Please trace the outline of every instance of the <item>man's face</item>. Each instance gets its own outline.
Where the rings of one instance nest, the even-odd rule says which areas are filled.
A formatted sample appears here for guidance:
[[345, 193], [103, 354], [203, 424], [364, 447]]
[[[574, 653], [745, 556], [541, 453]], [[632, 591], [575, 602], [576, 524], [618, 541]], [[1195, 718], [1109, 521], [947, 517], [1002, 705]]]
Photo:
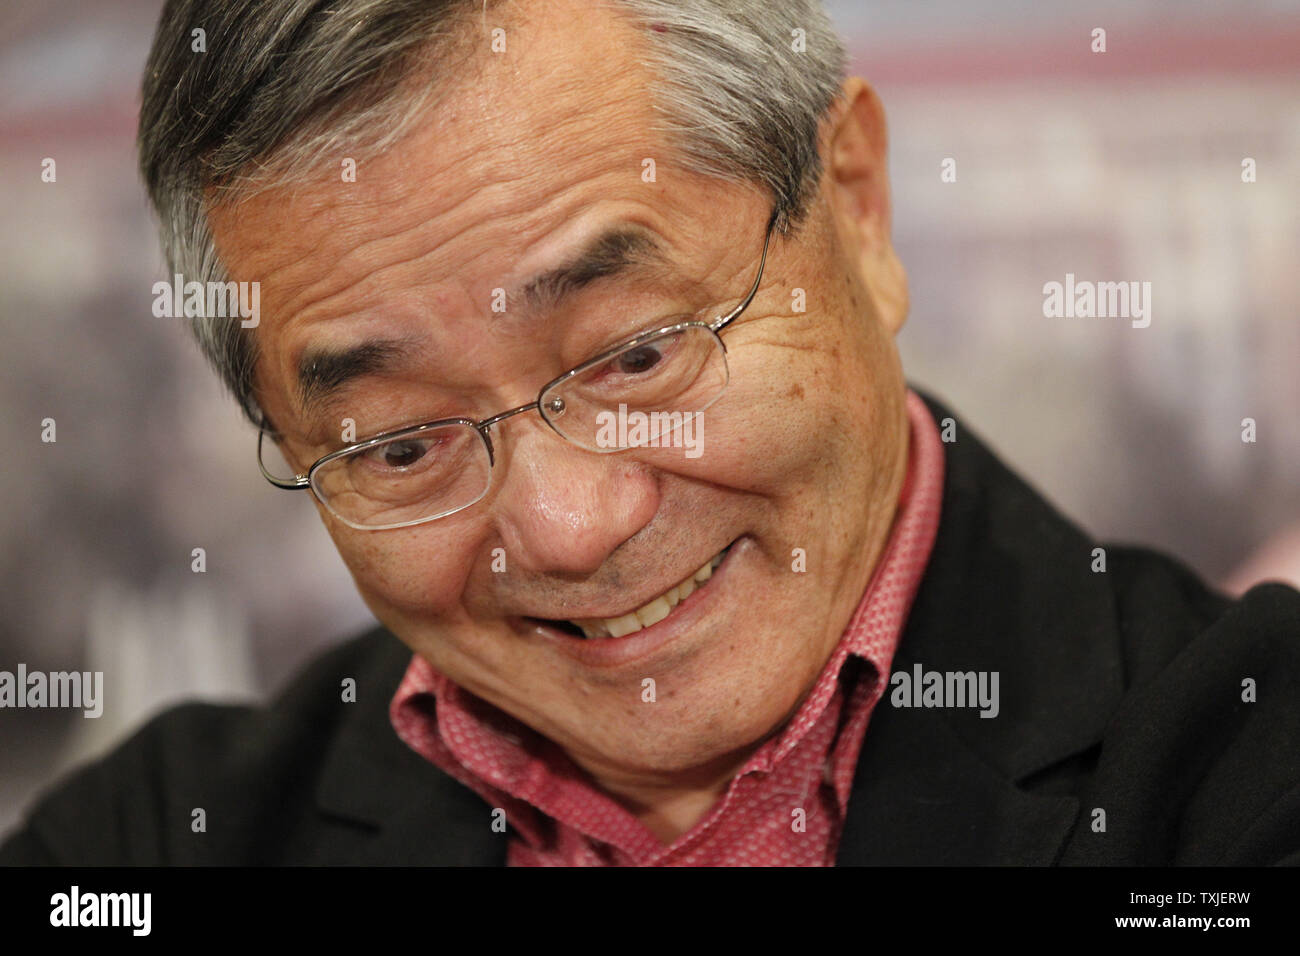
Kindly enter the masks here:
[[[533, 410], [494, 426], [495, 464], [489, 493], [472, 507], [434, 522], [394, 530], [358, 531], [320, 512], [365, 601], [381, 622], [455, 682], [539, 731], [611, 786], [677, 779], [733, 763], [788, 718], [815, 680], [861, 595], [889, 529], [905, 468], [907, 436], [902, 379], [892, 338], [906, 305], [888, 242], [883, 162], [872, 172], [865, 106], [825, 154], [830, 165], [808, 225], [790, 240], [774, 236], [761, 289], [744, 314], [724, 331], [731, 385], [704, 414], [703, 453], [691, 458], [682, 447], [636, 448], [605, 455], [567, 444]], [[740, 304], [756, 276], [771, 200], [757, 190], [685, 173], [660, 135], [648, 92], [655, 82], [630, 57], [644, 38], [612, 15], [575, 3], [571, 18], [555, 10], [508, 25], [508, 54], [491, 54], [485, 36], [473, 76], [456, 83], [406, 140], [379, 157], [358, 162], [355, 183], [331, 176], [212, 212], [218, 246], [235, 279], [261, 281], [257, 394], [299, 472], [343, 443], [344, 419], [352, 419], [357, 438], [451, 415], [479, 419], [535, 399], [540, 385], [625, 337], [683, 314], [707, 322]], [[596, 279], [542, 312], [493, 311], [495, 294], [568, 261], [600, 232], [628, 225], [644, 229], [663, 250], [665, 266]], [[307, 353], [343, 350], [382, 338], [408, 343], [385, 364], [344, 381], [312, 412], [298, 401], [299, 366]], [[657, 624], [620, 638], [586, 640], [538, 619], [620, 618], [691, 576], [728, 548], [712, 577]], [[645, 159], [656, 161], [655, 182], [644, 180]]]

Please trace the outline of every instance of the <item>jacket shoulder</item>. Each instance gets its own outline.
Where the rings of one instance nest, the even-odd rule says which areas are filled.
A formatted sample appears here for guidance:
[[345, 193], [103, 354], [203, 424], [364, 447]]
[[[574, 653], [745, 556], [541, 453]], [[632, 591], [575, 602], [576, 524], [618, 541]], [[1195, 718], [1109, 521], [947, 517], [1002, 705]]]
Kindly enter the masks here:
[[[935, 546], [897, 654], [900, 662], [1001, 673], [1003, 698], [997, 720], [984, 720], [972, 709], [944, 711], [944, 726], [1023, 793], [1069, 797], [1079, 804], [1061, 862], [1110, 865], [1300, 863], [1300, 627], [1300, 592], [1279, 583], [1260, 584], [1237, 599], [1218, 592], [1175, 558], [1126, 543], [1100, 540], [1078, 527], [991, 452], [963, 422], [955, 442], [946, 445], [943, 511]], [[923, 394], [936, 421], [952, 413]]]
[[304, 804], [310, 801], [318, 771], [351, 705], [343, 700], [342, 681], [355, 678], [358, 695], [381, 692], [391, 682], [394, 686], [410, 653], [383, 629], [373, 630], [330, 650], [311, 661], [266, 707], [185, 702], [153, 717], [108, 754], [73, 771], [38, 799], [23, 826], [0, 845], [0, 865], [159, 865], [237, 862], [256, 858], [255, 838], [269, 831], [283, 833], [297, 827]]
[[1189, 865], [1237, 865], [1300, 864], [1300, 622], [1300, 592], [1280, 583], [1259, 584], [1235, 601], [1212, 593], [1175, 563], [1157, 556], [1123, 553], [1120, 562], [1131, 565], [1116, 583], [1126, 690], [1103, 741], [1091, 787], [1091, 806], [1111, 802], [1126, 809], [1103, 839], [1076, 839], [1070, 862], [1139, 864], [1156, 860]]

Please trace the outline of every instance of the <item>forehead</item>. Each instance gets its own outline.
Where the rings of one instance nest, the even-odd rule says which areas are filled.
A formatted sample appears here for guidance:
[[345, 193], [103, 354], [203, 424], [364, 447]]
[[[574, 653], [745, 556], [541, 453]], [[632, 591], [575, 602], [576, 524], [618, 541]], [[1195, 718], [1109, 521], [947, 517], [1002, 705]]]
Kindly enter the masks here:
[[[522, 248], [563, 221], [563, 210], [598, 200], [655, 203], [672, 195], [641, 178], [643, 159], [664, 160], [667, 151], [651, 101], [649, 74], [639, 63], [640, 29], [600, 3], [556, 1], [539, 17], [531, 5], [512, 5], [513, 16], [504, 23], [506, 51], [494, 52], [490, 24], [469, 23], [468, 29], [482, 34], [454, 59], [455, 74], [437, 79], [437, 97], [405, 138], [379, 156], [320, 157], [319, 172], [301, 184], [264, 190], [248, 200], [212, 209], [210, 216], [220, 255], [236, 278], [259, 279], [263, 285], [262, 311], [270, 316], [294, 314], [382, 267], [392, 250], [400, 246], [403, 257], [424, 256], [431, 271], [441, 265], [463, 267], [476, 249]], [[355, 182], [343, 181], [342, 162], [356, 159]], [[599, 28], [572, 29], [579, 13], [584, 24], [600, 18]]]
[[[644, 227], [665, 241], [656, 243], [679, 288], [698, 287], [755, 231], [729, 202], [767, 206], [760, 189], [723, 190], [717, 180], [687, 173], [675, 164], [654, 105], [655, 78], [641, 62], [645, 40], [640, 27], [596, 3], [546, 3], [546, 17], [517, 17], [506, 23], [506, 53], [493, 52], [490, 23], [456, 61], [462, 69], [439, 87], [436, 99], [395, 146], [379, 155], [356, 157], [355, 183], [343, 180], [340, 156], [324, 157], [316, 180], [263, 191], [252, 199], [213, 210], [210, 216], [219, 253], [235, 279], [261, 283], [261, 323], [256, 330], [258, 399], [272, 416], [303, 414], [301, 362], [312, 353], [346, 351], [367, 340], [428, 339], [434, 317], [442, 354], [456, 357], [438, 376], [452, 390], [497, 373], [504, 361], [476, 324], [496, 294], [556, 265], [599, 231], [621, 226]], [[532, 337], [528, 327], [506, 323], [501, 334]], [[656, 162], [657, 176], [643, 176], [647, 159]]]

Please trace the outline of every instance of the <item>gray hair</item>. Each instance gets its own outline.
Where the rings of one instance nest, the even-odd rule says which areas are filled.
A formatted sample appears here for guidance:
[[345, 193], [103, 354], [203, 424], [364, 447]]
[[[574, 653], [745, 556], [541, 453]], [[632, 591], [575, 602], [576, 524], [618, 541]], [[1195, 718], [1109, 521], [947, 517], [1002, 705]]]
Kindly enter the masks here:
[[[216, 194], [227, 200], [306, 174], [314, 160], [345, 146], [355, 151], [381, 149], [398, 139], [436, 94], [432, 77], [452, 73], [452, 58], [472, 53], [471, 16], [500, 4], [495, 0], [167, 0], [145, 71], [138, 143], [142, 175], [157, 215], [170, 271], [200, 282], [227, 281], [206, 216], [206, 205]], [[845, 48], [818, 0], [610, 0], [610, 6], [647, 29], [644, 59], [659, 83], [651, 93], [670, 145], [685, 169], [730, 181], [759, 184], [773, 196], [777, 231], [787, 234], [804, 220], [821, 173], [818, 125], [839, 94], [846, 66]], [[190, 326], [203, 352], [252, 422], [262, 421], [253, 390], [255, 338], [237, 322], [199, 316]], [[207, 52], [194, 52], [195, 31], [202, 29]]]

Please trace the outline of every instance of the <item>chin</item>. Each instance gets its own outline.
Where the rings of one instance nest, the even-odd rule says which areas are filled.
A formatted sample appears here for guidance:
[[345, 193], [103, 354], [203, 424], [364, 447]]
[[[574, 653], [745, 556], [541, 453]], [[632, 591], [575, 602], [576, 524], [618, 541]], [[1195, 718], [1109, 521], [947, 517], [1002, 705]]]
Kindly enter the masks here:
[[[746, 755], [783, 721], [784, 713], [747, 720], [737, 719], [740, 713], [735, 706], [727, 706], [723, 713], [700, 712], [684, 700], [681, 708], [666, 707], [647, 719], [636, 716], [608, 724], [600, 739], [591, 741], [589, 746], [600, 754], [603, 760], [626, 769], [661, 774], [680, 773], [712, 764], [729, 762]], [[661, 708], [663, 699], [659, 703], [640, 706]]]

